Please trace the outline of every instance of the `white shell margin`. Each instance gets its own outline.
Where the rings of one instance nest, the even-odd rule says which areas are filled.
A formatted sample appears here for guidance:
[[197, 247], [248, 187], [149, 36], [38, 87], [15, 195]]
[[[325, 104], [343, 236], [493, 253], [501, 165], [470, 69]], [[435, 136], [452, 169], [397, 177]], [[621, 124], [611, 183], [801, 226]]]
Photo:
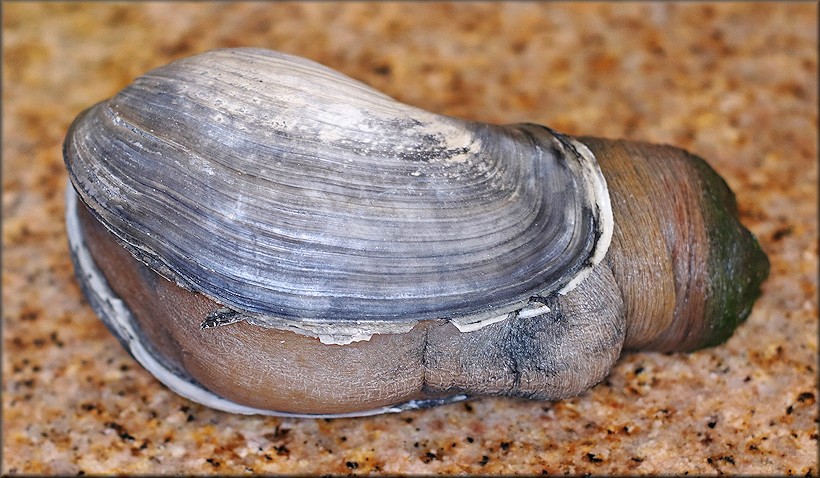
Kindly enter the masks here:
[[135, 322], [131, 313], [125, 304], [110, 287], [102, 273], [98, 268], [86, 245], [80, 229], [77, 207], [78, 197], [69, 181], [65, 193], [66, 217], [66, 227], [68, 240], [76, 275], [83, 285], [93, 309], [127, 348], [133, 357], [147, 370], [172, 391], [190, 400], [215, 409], [237, 414], [277, 416], [303, 418], [334, 418], [368, 416], [386, 413], [394, 413], [465, 400], [469, 396], [462, 394], [440, 399], [420, 400], [412, 400], [402, 404], [358, 412], [335, 414], [303, 414], [274, 411], [244, 406], [223, 398], [204, 388], [200, 384], [179, 376], [156, 359], [141, 342], [141, 337], [134, 328]]
[[593, 153], [581, 142], [569, 137], [564, 137], [570, 139], [571, 143], [582, 159], [581, 164], [587, 194], [598, 207], [598, 217], [600, 237], [590, 258], [590, 266], [583, 269], [561, 289], [557, 292], [564, 295], [576, 287], [590, 274], [593, 268], [603, 260], [610, 246], [614, 228], [614, 220], [609, 193], [605, 178]]

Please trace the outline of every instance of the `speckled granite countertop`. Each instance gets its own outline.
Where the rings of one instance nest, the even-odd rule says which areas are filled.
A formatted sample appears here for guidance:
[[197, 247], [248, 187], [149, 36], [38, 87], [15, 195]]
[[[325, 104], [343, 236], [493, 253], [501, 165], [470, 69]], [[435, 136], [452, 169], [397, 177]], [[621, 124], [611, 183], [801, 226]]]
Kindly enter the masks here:
[[[817, 53], [816, 4], [490, 4], [213, 4], [41, 4], [28, 2], [3, 4], [3, 474], [208, 473], [551, 473], [788, 474], [817, 475]], [[72, 276], [63, 223], [64, 172], [60, 147], [69, 122], [84, 108], [107, 97], [150, 68], [212, 47], [264, 46], [311, 58], [367, 83], [400, 100], [436, 112], [491, 122], [535, 121], [568, 133], [632, 138], [678, 145], [707, 158], [736, 191], [743, 218], [772, 260], [772, 274], [751, 317], [724, 346], [689, 354], [638, 353], [624, 357], [607, 380], [579, 397], [553, 404], [486, 398], [427, 410], [370, 418], [321, 420], [235, 416], [203, 408], [168, 391], [133, 361], [87, 306]]]

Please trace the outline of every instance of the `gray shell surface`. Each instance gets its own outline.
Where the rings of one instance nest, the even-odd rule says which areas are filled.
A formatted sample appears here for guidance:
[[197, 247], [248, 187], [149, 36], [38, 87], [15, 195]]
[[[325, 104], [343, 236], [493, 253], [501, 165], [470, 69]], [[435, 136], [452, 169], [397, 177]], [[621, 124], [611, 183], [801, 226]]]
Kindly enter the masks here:
[[208, 52], [160, 67], [139, 78], [115, 96], [88, 109], [73, 124], [63, 151], [72, 182], [82, 201], [130, 252], [161, 274], [246, 316], [254, 323], [269, 326], [312, 323], [326, 326], [324, 334], [349, 324], [409, 325], [425, 319], [451, 319], [457, 324], [482, 324], [525, 309], [538, 310], [538, 298], [571, 289], [605, 255], [613, 227], [606, 185], [592, 154], [579, 142], [536, 125], [495, 126], [436, 115], [403, 104], [316, 63], [264, 49], [228, 49]]

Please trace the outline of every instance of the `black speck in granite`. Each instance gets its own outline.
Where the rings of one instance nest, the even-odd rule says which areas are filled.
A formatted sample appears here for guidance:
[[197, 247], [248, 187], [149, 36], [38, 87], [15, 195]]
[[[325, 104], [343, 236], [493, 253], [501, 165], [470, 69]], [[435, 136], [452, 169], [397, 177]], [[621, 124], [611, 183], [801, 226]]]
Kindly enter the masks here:
[[391, 69], [390, 65], [384, 64], [380, 65], [377, 65], [371, 70], [376, 74], [384, 76], [389, 76], [391, 73]]
[[802, 402], [815, 399], [815, 394], [812, 392], [803, 392], [798, 396], [797, 400], [801, 402]]
[[124, 428], [123, 426], [115, 422], [106, 422], [105, 425], [108, 428], [110, 428], [117, 432], [120, 438], [124, 441], [133, 441], [135, 440], [134, 436], [130, 435]]
[[785, 226], [781, 227], [774, 231], [772, 235], [772, 241], [776, 242], [781, 240], [786, 237], [790, 236], [793, 232], [793, 228], [790, 224]]

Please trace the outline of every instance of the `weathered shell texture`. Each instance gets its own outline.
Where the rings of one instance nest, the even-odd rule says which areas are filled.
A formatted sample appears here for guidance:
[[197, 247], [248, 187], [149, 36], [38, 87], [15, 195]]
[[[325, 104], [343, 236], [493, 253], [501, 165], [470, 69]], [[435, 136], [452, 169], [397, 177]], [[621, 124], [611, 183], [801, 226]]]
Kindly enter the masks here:
[[606, 186], [592, 157], [582, 144], [537, 125], [495, 126], [447, 118], [409, 107], [316, 63], [264, 49], [215, 50], [158, 68], [141, 77], [110, 100], [98, 104], [79, 116], [68, 136], [64, 152], [74, 187], [99, 220], [140, 260], [185, 287], [202, 293], [262, 324], [283, 320], [337, 324], [345, 322], [407, 323], [445, 317], [466, 324], [499, 318], [563, 287], [574, 285], [605, 254], [612, 228]]

